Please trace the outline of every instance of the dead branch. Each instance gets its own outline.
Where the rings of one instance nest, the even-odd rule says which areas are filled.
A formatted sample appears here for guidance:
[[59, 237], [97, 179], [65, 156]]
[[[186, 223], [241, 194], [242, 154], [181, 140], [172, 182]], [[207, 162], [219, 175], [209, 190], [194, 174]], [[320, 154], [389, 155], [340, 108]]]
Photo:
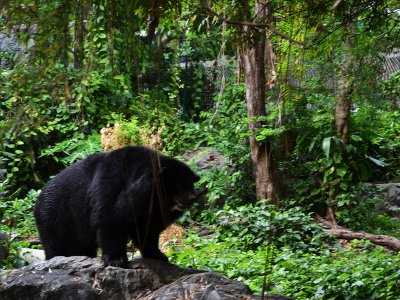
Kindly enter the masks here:
[[338, 239], [351, 240], [357, 239], [362, 240], [368, 240], [374, 244], [379, 245], [394, 251], [400, 251], [400, 240], [396, 238], [390, 236], [382, 235], [376, 235], [360, 231], [359, 232], [355, 232], [341, 226], [335, 225], [320, 217], [316, 215], [315, 220], [328, 228], [324, 231], [331, 235], [333, 235]]
[[328, 229], [324, 230], [329, 234], [336, 236], [336, 238], [348, 240], [358, 239], [361, 240], [368, 240], [377, 245], [383, 246], [391, 250], [400, 251], [400, 240], [390, 236], [382, 235], [377, 235], [371, 234], [364, 232], [354, 232], [349, 230], [337, 229]]

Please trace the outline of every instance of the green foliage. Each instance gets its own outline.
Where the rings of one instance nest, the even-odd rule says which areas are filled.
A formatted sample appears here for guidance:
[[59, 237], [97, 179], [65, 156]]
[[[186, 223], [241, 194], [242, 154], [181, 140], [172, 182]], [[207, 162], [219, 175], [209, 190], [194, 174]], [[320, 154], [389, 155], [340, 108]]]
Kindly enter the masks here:
[[33, 236], [38, 236], [33, 213], [35, 202], [41, 191], [30, 190], [25, 198], [15, 198], [15, 194], [4, 197], [4, 201], [0, 202], [0, 230], [1, 230], [9, 234], [10, 241], [9, 246], [9, 256], [4, 261], [0, 262], [0, 267], [8, 269], [20, 267], [27, 263], [20, 257], [20, 249], [23, 247], [28, 247], [30, 243], [22, 239]]
[[398, 121], [400, 118], [400, 114], [399, 110], [389, 111], [384, 107], [378, 107], [367, 105], [361, 109], [357, 109], [354, 113], [354, 126], [357, 133], [364, 141], [363, 148], [385, 164], [384, 168], [375, 169], [375, 173], [374, 177], [378, 180], [396, 180], [400, 175], [399, 171], [400, 163], [400, 122]]
[[287, 111], [287, 118], [294, 121], [288, 124], [288, 128], [298, 133], [296, 141], [296, 147], [295, 151], [297, 155], [304, 155], [317, 144], [321, 143], [324, 137], [331, 135], [331, 124], [333, 120], [332, 110], [334, 106], [334, 95], [314, 92], [314, 93], [305, 95], [297, 102], [288, 104]]
[[65, 140], [47, 148], [48, 149], [43, 149], [38, 159], [51, 159], [57, 162], [61, 162], [64, 166], [68, 166], [73, 163], [79, 160], [83, 159], [92, 154], [98, 153], [103, 151], [103, 150], [100, 144], [100, 134], [94, 134], [87, 136], [77, 133], [72, 136], [72, 138]]
[[212, 206], [214, 205], [218, 207], [217, 203], [221, 203], [223, 201], [227, 201], [232, 204], [235, 203], [240, 202], [240, 196], [244, 196], [249, 192], [248, 188], [242, 186], [242, 181], [243, 183], [245, 173], [236, 169], [228, 163], [226, 167], [220, 168], [213, 168], [204, 172], [198, 172], [201, 177], [200, 184], [205, 183], [207, 190], [207, 200], [208, 204]]
[[[47, 179], [66, 166], [93, 153], [102, 151], [97, 132], [109, 123], [119, 123], [118, 137], [126, 144], [146, 143], [145, 136], [160, 130], [165, 153], [175, 156], [200, 147], [216, 148], [227, 160], [226, 167], [201, 172], [201, 181], [207, 188], [207, 208], [193, 209], [191, 217], [208, 224], [214, 234], [206, 239], [190, 233], [184, 249], [175, 249], [169, 254], [173, 261], [183, 266], [214, 270], [247, 283], [257, 292], [266, 291], [291, 295], [297, 299], [395, 299], [399, 294], [399, 256], [381, 251], [359, 242], [351, 245], [352, 249], [332, 249], [331, 241], [300, 205], [313, 210], [321, 200], [335, 206], [339, 222], [353, 229], [399, 236], [399, 222], [377, 212], [377, 193], [355, 186], [360, 180], [393, 181], [400, 178], [399, 72], [389, 80], [378, 84], [377, 75], [382, 64], [383, 53], [399, 47], [399, 24], [395, 0], [380, 3], [357, 1], [332, 3], [295, 1], [271, 3], [275, 28], [299, 41], [306, 41], [306, 49], [270, 33], [275, 59], [276, 87], [267, 92], [267, 117], [258, 118], [263, 127], [255, 133], [258, 142], [271, 141], [275, 166], [281, 176], [285, 196], [294, 200], [282, 210], [260, 201], [254, 204], [254, 186], [248, 139], [249, 135], [244, 86], [242, 78], [225, 78], [226, 82], [207, 82], [204, 62], [229, 54], [231, 63], [217, 66], [235, 69], [235, 50], [245, 43], [242, 26], [222, 25], [218, 17], [204, 16], [204, 7], [198, 2], [173, 3], [169, 1], [38, 1], [26, 0], [22, 6], [19, 0], [1, 3], [0, 24], [2, 31], [18, 28], [16, 35], [25, 52], [17, 54], [8, 49], [0, 50], [0, 169], [7, 169], [7, 179], [0, 184], [0, 212], [1, 228], [12, 234], [11, 254], [7, 267], [18, 265], [18, 248], [27, 244], [20, 241], [20, 236], [35, 235], [32, 210], [37, 191]], [[342, 73], [343, 54], [350, 54], [354, 68], [347, 72], [355, 87], [352, 95], [351, 142], [347, 146], [333, 134], [332, 126], [335, 97], [335, 78]], [[233, 20], [247, 20], [253, 14], [254, 1], [209, 2], [212, 9]], [[283, 149], [289, 133], [293, 135], [294, 149]], [[215, 88], [214, 102], [208, 103], [209, 87]], [[357, 21], [356, 28], [349, 30], [348, 20]]]
[[400, 92], [399, 88], [400, 84], [400, 71], [397, 71], [390, 76], [389, 80], [385, 81], [382, 82], [380, 87], [381, 87], [384, 99], [385, 99], [389, 100], [394, 107], [398, 106], [398, 103], [395, 102], [398, 101], [398, 100], [400, 96]]
[[381, 234], [394, 237], [400, 240], [400, 223], [399, 219], [395, 218], [389, 216], [384, 214], [380, 214], [379, 212], [375, 212], [367, 216], [369, 217], [363, 220], [365, 221], [359, 224], [363, 224], [356, 229], [365, 231], [374, 234]]
[[26, 192], [30, 187], [38, 186], [41, 182], [37, 169], [50, 166], [36, 166], [36, 156], [42, 146], [66, 136], [79, 129], [81, 123], [75, 120], [75, 116], [79, 111], [79, 107], [74, 103], [69, 103], [63, 99], [58, 99], [55, 94], [62, 89], [61, 84], [50, 79], [62, 76], [58, 73], [63, 66], [57, 64], [48, 66], [44, 72], [39, 75], [30, 73], [27, 65], [21, 64], [14, 70], [0, 73], [0, 99], [0, 116], [4, 121], [0, 127], [0, 151], [3, 163], [9, 171], [11, 189], [15, 191], [19, 188]]
[[273, 243], [277, 248], [286, 247], [294, 249], [313, 252], [318, 251], [322, 246], [324, 242], [328, 242], [329, 238], [322, 232], [322, 227], [312, 222], [312, 217], [306, 214], [298, 207], [287, 209], [283, 211], [278, 209], [276, 206], [268, 204], [264, 201], [260, 201], [256, 203], [237, 207], [234, 209], [228, 206], [218, 212], [216, 221], [219, 229], [216, 236], [220, 241], [227, 240], [235, 241], [237, 247], [244, 249], [255, 249], [259, 247], [265, 247], [267, 243]]
[[243, 198], [247, 200], [254, 184], [251, 178], [251, 164], [249, 147], [247, 142], [249, 134], [247, 130], [247, 120], [244, 116], [245, 114], [244, 91], [242, 85], [238, 85], [232, 82], [221, 94], [214, 97], [218, 104], [217, 108], [202, 112], [200, 121], [196, 123], [182, 121], [170, 116], [160, 117], [160, 122], [163, 129], [162, 134], [162, 139], [165, 144], [165, 148], [166, 152], [172, 155], [178, 155], [183, 153], [188, 149], [196, 149], [201, 146], [213, 148], [219, 151], [227, 160], [225, 168], [213, 169], [201, 172], [201, 183], [206, 184], [207, 190], [207, 199], [209, 203], [214, 204], [222, 199], [229, 199], [230, 203], [234, 203], [243, 202]]
[[112, 119], [110, 123], [114, 123], [114, 133], [118, 140], [123, 146], [128, 145], [148, 145], [152, 143], [151, 136], [158, 127], [150, 127], [150, 122], [145, 122], [141, 124], [136, 116], [131, 117], [130, 120], [126, 120], [122, 114], [112, 114]]
[[[12, 232], [15, 238], [19, 236], [29, 237], [30, 236], [36, 236], [37, 234], [36, 227], [33, 214], [33, 210], [36, 199], [39, 195], [40, 191], [30, 190], [25, 198], [19, 199], [17, 198], [7, 202], [4, 204], [3, 209], [4, 209], [3, 220], [7, 220], [10, 222], [6, 222], [14, 225], [12, 226], [7, 225]], [[4, 222], [1, 226], [4, 227], [1, 229], [6, 229]]]
[[339, 209], [336, 214], [338, 221], [346, 227], [356, 231], [363, 231], [375, 234], [382, 234], [395, 237], [400, 239], [400, 220], [391, 217], [385, 214], [383, 214], [382, 209], [383, 202], [382, 197], [382, 191], [378, 188], [371, 184], [358, 184], [353, 187], [351, 191], [339, 194], [336, 199]]
[[24, 259], [20, 257], [20, 254], [21, 248], [26, 248], [30, 246], [30, 243], [26, 241], [22, 241], [15, 239], [17, 240], [12, 240], [9, 245], [9, 253], [8, 257], [4, 260], [0, 262], [0, 269], [8, 270], [18, 268], [20, 268], [28, 264]]
[[321, 180], [321, 184], [311, 192], [311, 196], [320, 195], [330, 207], [334, 207], [338, 214], [348, 214], [348, 210], [357, 203], [357, 199], [352, 193], [352, 188], [354, 184], [361, 181], [365, 181], [371, 177], [370, 163], [383, 167], [384, 163], [362, 152], [355, 145], [363, 142], [360, 137], [353, 135], [351, 138], [353, 144], [346, 144], [340, 139], [336, 137], [329, 137], [324, 139], [322, 143], [322, 150], [324, 155], [319, 158], [316, 162], [309, 162], [308, 165], [313, 173], [317, 175]]
[[374, 214], [378, 214], [378, 208], [381, 203], [377, 193], [374, 191], [373, 187], [367, 186], [363, 184], [356, 184], [349, 191], [338, 193], [334, 202], [338, 210], [336, 216], [339, 222], [344, 225], [355, 230], [365, 230], [363, 229]]
[[400, 256], [397, 254], [390, 254], [381, 249], [373, 250], [362, 250], [348, 249], [335, 252], [329, 251], [325, 251], [317, 255], [316, 254], [284, 251], [278, 254], [273, 271], [271, 281], [275, 283], [275, 288], [271, 291], [291, 296], [297, 299], [397, 299], [400, 292], [399, 288], [400, 272], [396, 265], [400, 262]]
[[265, 269], [264, 267], [267, 260], [268, 247], [255, 250], [248, 250], [238, 249], [235, 243], [230, 241], [218, 242], [214, 239], [206, 238], [202, 238], [195, 235], [190, 235], [184, 243], [191, 246], [184, 249], [177, 249], [171, 250], [168, 254], [169, 259], [178, 266], [199, 269], [214, 271], [236, 280], [243, 281], [254, 291], [260, 293], [262, 289]]
[[[173, 249], [168, 254], [171, 261], [183, 267], [211, 270], [248, 284], [254, 293], [261, 293], [266, 278], [270, 288], [265, 291], [269, 293], [277, 293], [294, 297], [296, 299], [397, 299], [399, 292], [400, 271], [397, 266], [400, 262], [400, 255], [392, 254], [380, 249], [373, 249], [367, 244], [354, 242], [351, 249], [340, 249], [322, 250], [316, 253], [297, 251], [287, 248], [281, 248], [274, 253], [272, 263], [269, 262], [269, 246], [249, 250], [242, 248], [235, 240], [218, 240], [214, 237], [204, 238], [192, 234], [185, 240], [185, 244], [190, 245], [184, 249]], [[266, 263], [272, 265], [272, 272], [266, 272], [264, 267]]]

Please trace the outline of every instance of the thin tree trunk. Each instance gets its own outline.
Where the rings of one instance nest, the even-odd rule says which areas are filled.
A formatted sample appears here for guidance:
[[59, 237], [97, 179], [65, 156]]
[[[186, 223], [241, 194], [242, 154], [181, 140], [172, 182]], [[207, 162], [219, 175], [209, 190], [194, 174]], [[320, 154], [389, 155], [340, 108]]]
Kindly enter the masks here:
[[352, 51], [354, 46], [353, 37], [355, 24], [351, 23], [347, 25], [345, 30], [344, 47], [344, 52], [342, 58], [339, 75], [336, 99], [334, 122], [335, 129], [340, 135], [342, 139], [346, 144], [349, 142], [350, 132], [350, 113], [352, 102], [352, 98], [354, 86], [354, 81], [353, 70], [354, 66], [353, 62]]
[[[334, 117], [334, 129], [340, 136], [344, 143], [348, 144], [350, 140], [350, 114], [352, 102], [352, 98], [354, 87], [354, 66], [352, 53], [354, 45], [353, 37], [354, 39], [355, 23], [349, 22], [345, 28], [344, 33], [344, 51], [339, 69], [338, 84], [336, 96], [335, 112]], [[328, 201], [328, 205], [326, 214], [326, 218], [336, 224], [335, 212], [332, 206], [332, 201], [336, 195], [336, 192]]]
[[[253, 163], [253, 170], [256, 186], [256, 194], [257, 200], [266, 199], [275, 204], [279, 204], [278, 190], [277, 188], [273, 169], [270, 144], [267, 142], [258, 142], [255, 138], [255, 133], [261, 126], [261, 122], [257, 118], [266, 116], [265, 101], [265, 88], [266, 82], [265, 67], [265, 52], [266, 38], [265, 31], [261, 30], [257, 32], [248, 32], [252, 29], [247, 28], [245, 31], [248, 41], [242, 54], [243, 69], [245, 78], [246, 98], [249, 121], [249, 129], [252, 134], [250, 138], [251, 155]], [[255, 18], [265, 22], [267, 14], [266, 10], [268, 2], [267, 0], [260, 0], [255, 2]]]
[[[350, 77], [345, 75], [338, 80], [338, 89], [336, 97], [335, 114], [334, 121], [335, 119], [335, 129], [340, 135], [342, 139], [346, 144], [349, 142], [350, 124], [351, 97], [353, 88], [353, 82]], [[345, 54], [342, 63], [342, 69], [343, 73], [350, 69], [351, 65], [351, 59], [348, 54]]]
[[75, 13], [74, 38], [74, 46], [73, 50], [74, 64], [75, 69], [81, 69], [84, 56], [84, 40], [86, 36], [85, 22], [88, 18], [88, 8], [85, 2], [79, 0], [79, 5], [76, 6]]

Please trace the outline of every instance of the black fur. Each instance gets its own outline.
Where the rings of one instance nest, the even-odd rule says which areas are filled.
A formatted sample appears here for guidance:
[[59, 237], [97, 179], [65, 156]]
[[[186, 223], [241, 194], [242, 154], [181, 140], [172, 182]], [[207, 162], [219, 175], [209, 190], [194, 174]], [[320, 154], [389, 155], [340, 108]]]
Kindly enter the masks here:
[[182, 215], [184, 210], [194, 203], [194, 183], [200, 179], [187, 165], [175, 159], [164, 156], [157, 152], [144, 147], [126, 147], [114, 151], [93, 155], [70, 166], [53, 178], [43, 189], [36, 203], [35, 216], [41, 240], [47, 259], [57, 256], [69, 256], [80, 255], [96, 257], [98, 246], [102, 249], [104, 264], [108, 266], [126, 267], [127, 263], [126, 245], [130, 238], [144, 257], [168, 261], [167, 257], [158, 248], [159, 234], [169, 225]]

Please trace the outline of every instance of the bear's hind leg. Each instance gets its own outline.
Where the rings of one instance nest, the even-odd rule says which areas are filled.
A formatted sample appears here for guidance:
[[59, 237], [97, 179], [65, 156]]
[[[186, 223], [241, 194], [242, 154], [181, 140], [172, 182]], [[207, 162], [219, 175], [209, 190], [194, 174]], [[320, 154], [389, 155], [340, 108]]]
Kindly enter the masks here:
[[[46, 261], [56, 256], [81, 256], [96, 257], [97, 253], [97, 246], [95, 236], [93, 239], [89, 239], [82, 243], [79, 239], [73, 228], [65, 228], [56, 230], [47, 228], [41, 228], [40, 233], [41, 242], [45, 253]], [[91, 244], [88, 240], [92, 240]]]
[[66, 237], [58, 234], [54, 232], [47, 231], [40, 234], [41, 238], [41, 241], [45, 254], [46, 261], [56, 256], [70, 256], [72, 255], [70, 245], [69, 245]]

